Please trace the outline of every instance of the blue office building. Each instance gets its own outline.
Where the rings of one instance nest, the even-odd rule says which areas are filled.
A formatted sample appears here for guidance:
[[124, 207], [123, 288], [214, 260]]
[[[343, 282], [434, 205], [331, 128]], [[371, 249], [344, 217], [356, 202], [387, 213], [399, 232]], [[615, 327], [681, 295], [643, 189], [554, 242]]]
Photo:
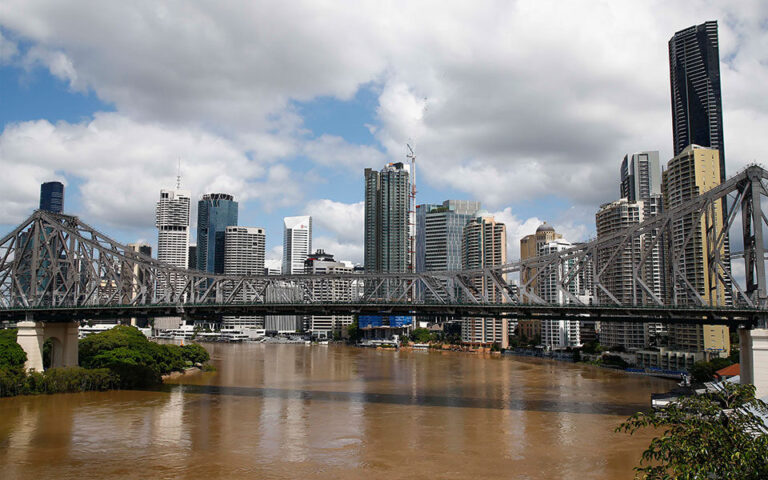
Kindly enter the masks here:
[[40, 202], [39, 209], [59, 214], [59, 213], [63, 213], [64, 195], [64, 186], [61, 182], [55, 181], [50, 182], [46, 182], [41, 185]]
[[204, 194], [198, 205], [197, 258], [197, 270], [213, 273], [223, 273], [224, 269], [225, 241], [225, 231], [227, 226], [238, 226], [238, 202], [234, 201], [232, 195], [221, 193]]

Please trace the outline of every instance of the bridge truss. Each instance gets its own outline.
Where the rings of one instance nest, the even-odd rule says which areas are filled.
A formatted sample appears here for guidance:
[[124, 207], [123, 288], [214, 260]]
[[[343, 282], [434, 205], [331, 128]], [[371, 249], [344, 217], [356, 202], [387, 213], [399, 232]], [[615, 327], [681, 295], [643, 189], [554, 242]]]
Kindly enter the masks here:
[[[768, 224], [762, 205], [768, 195], [768, 171], [752, 165], [719, 186], [628, 229], [559, 252], [485, 269], [419, 273], [390, 273], [227, 276], [172, 267], [140, 253], [112, 239], [74, 217], [39, 210], [0, 240], [0, 319], [20, 319], [32, 312], [37, 319], [84, 318], [180, 314], [200, 315], [247, 314], [337, 314], [385, 312], [438, 315], [523, 316], [530, 318], [582, 318], [586, 315], [605, 321], [632, 321], [754, 324], [762, 319], [768, 305], [763, 227]], [[623, 259], [632, 265], [618, 279], [610, 267]], [[704, 252], [704, 262], [691, 262], [691, 253], [699, 249]], [[743, 244], [742, 252], [730, 253], [731, 243]], [[741, 236], [736, 243], [730, 238], [741, 223]], [[547, 284], [548, 295], [542, 295], [542, 285]]]

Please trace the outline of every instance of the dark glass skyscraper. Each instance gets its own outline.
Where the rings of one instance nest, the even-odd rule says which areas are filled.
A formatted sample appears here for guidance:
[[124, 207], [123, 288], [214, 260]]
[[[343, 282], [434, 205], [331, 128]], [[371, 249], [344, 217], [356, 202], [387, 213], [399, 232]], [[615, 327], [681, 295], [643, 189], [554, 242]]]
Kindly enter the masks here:
[[64, 186], [61, 182], [55, 181], [50, 182], [46, 182], [41, 185], [40, 202], [39, 209], [55, 213], [63, 213], [64, 195]]
[[225, 234], [227, 226], [238, 226], [238, 202], [234, 201], [232, 195], [221, 193], [204, 194], [198, 205], [197, 258], [197, 270], [212, 273], [224, 273], [225, 246]]
[[669, 40], [670, 78], [671, 84], [674, 155], [678, 155], [689, 145], [693, 144], [719, 149], [721, 180], [725, 180], [725, 160], [724, 149], [718, 39], [718, 28], [716, 20], [708, 22], [679, 31]]
[[409, 173], [410, 167], [399, 162], [389, 164], [379, 172], [369, 168], [365, 168], [365, 206], [364, 259], [366, 272], [406, 272], [409, 267], [409, 198], [410, 190]]

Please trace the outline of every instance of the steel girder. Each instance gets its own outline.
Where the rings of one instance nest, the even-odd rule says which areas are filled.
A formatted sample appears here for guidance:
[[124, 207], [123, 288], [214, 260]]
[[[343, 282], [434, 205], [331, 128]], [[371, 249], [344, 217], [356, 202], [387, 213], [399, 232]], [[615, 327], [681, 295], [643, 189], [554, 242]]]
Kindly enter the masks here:
[[[375, 304], [499, 305], [546, 305], [553, 303], [578, 305], [747, 307], [765, 309], [768, 305], [763, 227], [768, 221], [761, 205], [767, 195], [768, 171], [752, 165], [724, 183], [687, 202], [615, 234], [579, 244], [560, 252], [483, 269], [419, 273], [345, 273], [261, 276], [225, 276], [173, 267], [141, 254], [112, 239], [74, 217], [39, 210], [0, 240], [0, 310], [20, 309], [140, 306], [241, 305], [259, 303], [309, 304], [336, 301]], [[744, 259], [744, 277], [732, 272], [728, 233], [741, 211], [744, 252], [734, 256]], [[663, 251], [666, 289], [660, 289], [658, 282], [649, 278], [649, 259], [658, 257]], [[619, 257], [631, 260], [622, 292], [618, 291], [611, 267]], [[550, 303], [533, 284], [546, 280], [558, 295]], [[268, 292], [284, 292], [294, 288], [294, 294], [268, 299]], [[522, 271], [536, 272], [518, 285], [514, 281]], [[701, 265], [692, 265], [690, 260], [700, 248]], [[716, 207], [723, 203], [729, 206], [724, 219]]]

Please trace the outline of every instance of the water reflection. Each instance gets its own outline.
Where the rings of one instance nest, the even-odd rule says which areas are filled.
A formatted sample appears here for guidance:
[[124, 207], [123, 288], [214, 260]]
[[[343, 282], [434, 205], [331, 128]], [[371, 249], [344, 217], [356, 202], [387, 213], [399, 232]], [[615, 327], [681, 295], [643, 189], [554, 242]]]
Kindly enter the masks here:
[[649, 392], [667, 388], [669, 384], [659, 380], [626, 377], [609, 371], [533, 359], [491, 358], [450, 353], [395, 352], [333, 347], [278, 345], [209, 345], [218, 372], [183, 377], [154, 391], [131, 391], [0, 399], [0, 470], [3, 478], [145, 478], [150, 475], [165, 478], [354, 478], [415, 477], [464, 478], [474, 476], [529, 478], [633, 478], [631, 469], [649, 438], [617, 435], [612, 430], [619, 421], [647, 405]]

